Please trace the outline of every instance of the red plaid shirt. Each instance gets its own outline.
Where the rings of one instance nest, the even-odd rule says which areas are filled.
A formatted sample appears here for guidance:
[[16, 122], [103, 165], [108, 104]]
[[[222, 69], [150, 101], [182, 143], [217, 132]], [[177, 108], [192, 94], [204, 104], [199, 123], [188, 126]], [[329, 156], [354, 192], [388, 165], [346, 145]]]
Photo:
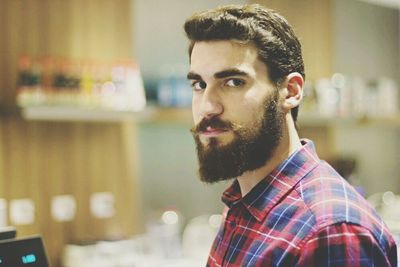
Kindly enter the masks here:
[[316, 266], [320, 267], [331, 266], [374, 266], [378, 267], [389, 266], [397, 266], [397, 250], [394, 240], [384, 223], [364, 198], [360, 195], [326, 163], [320, 160], [317, 156], [312, 142], [304, 139], [302, 148], [292, 155], [242, 198], [237, 180], [224, 192], [222, 200], [228, 206], [224, 221], [214, 242], [206, 266]]

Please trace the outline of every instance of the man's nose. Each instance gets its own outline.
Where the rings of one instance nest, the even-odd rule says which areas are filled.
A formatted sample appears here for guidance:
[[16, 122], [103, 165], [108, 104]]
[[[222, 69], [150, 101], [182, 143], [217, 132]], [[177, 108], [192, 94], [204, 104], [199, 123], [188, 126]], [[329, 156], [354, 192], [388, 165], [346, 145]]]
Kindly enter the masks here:
[[206, 88], [202, 96], [201, 107], [200, 105], [201, 113], [202, 117], [206, 118], [210, 118], [218, 116], [222, 114], [224, 110], [221, 100], [221, 96], [219, 94], [215, 89], [216, 88]]

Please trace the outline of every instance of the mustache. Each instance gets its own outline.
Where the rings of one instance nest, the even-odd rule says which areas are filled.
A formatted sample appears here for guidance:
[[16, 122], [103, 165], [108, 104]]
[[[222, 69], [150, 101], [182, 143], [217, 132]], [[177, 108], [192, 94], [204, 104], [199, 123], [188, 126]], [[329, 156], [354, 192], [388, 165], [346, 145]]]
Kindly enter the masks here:
[[229, 121], [225, 121], [220, 119], [216, 117], [214, 117], [210, 119], [206, 118], [203, 118], [197, 125], [190, 129], [191, 132], [195, 134], [206, 131], [208, 127], [211, 127], [216, 129], [227, 130], [232, 130], [234, 131], [240, 128], [239, 126]]

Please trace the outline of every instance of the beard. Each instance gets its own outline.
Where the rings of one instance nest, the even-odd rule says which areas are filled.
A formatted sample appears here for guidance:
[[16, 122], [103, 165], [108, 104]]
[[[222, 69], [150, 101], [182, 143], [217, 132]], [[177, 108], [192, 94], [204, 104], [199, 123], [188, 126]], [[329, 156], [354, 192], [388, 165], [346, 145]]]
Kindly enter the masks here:
[[[195, 127], [191, 130], [196, 143], [199, 165], [199, 173], [201, 181], [208, 183], [213, 183], [234, 178], [239, 176], [248, 171], [256, 170], [265, 164], [272, 156], [281, 139], [284, 120], [284, 115], [282, 111], [278, 109], [277, 103], [279, 96], [276, 90], [271, 96], [267, 97], [264, 103], [264, 112], [263, 116], [251, 125], [247, 127], [241, 126], [228, 121], [224, 121], [216, 117], [209, 119], [204, 119]], [[231, 131], [234, 135], [233, 140], [223, 146], [218, 139], [213, 137], [209, 139], [207, 144], [203, 144], [200, 139], [199, 133], [206, 130], [208, 126], [219, 129]]]

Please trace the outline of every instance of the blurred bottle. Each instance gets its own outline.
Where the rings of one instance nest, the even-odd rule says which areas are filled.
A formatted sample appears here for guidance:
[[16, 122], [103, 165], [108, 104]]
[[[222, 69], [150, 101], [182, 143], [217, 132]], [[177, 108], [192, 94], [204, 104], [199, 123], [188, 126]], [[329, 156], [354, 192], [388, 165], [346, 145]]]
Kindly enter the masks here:
[[124, 101], [122, 108], [135, 111], [139, 111], [144, 109], [146, 105], [146, 99], [144, 86], [139, 66], [133, 61], [128, 61], [126, 65], [125, 80], [125, 88], [124, 95], [125, 93]]
[[39, 62], [33, 60], [24, 54], [19, 60], [19, 69], [17, 87], [17, 101], [18, 105], [23, 106], [42, 104], [44, 101], [44, 94], [42, 88], [41, 71], [41, 66]]
[[160, 79], [158, 83], [157, 93], [158, 105], [165, 107], [189, 107], [191, 104], [192, 95], [192, 91], [189, 83], [186, 78], [186, 73], [187, 67], [182, 64], [178, 64], [174, 65], [165, 65], [161, 67], [160, 74]]
[[174, 78], [174, 82], [173, 86], [175, 87], [176, 95], [175, 93], [176, 100], [175, 102], [177, 107], [189, 107], [191, 106], [192, 98], [192, 92], [190, 84], [186, 77], [187, 69], [189, 68], [185, 65], [183, 64], [179, 64], [175, 66]]
[[89, 107], [97, 104], [94, 104], [101, 101], [99, 101], [100, 95], [100, 91], [96, 91], [94, 87], [94, 80], [93, 75], [94, 63], [90, 60], [83, 60], [81, 63], [81, 81], [80, 85], [79, 104], [80, 106]]
[[40, 59], [40, 64], [42, 67], [42, 88], [43, 88], [45, 92], [51, 91], [52, 87], [52, 78], [54, 70], [54, 63], [53, 58], [47, 56]]
[[315, 89], [310, 81], [305, 81], [304, 88], [303, 98], [302, 103], [302, 112], [308, 113], [312, 113], [317, 111], [317, 98]]
[[378, 80], [377, 86], [378, 88], [378, 103], [379, 115], [383, 117], [385, 116], [388, 117], [397, 115], [399, 110], [399, 100], [398, 87], [395, 81], [389, 78], [383, 77]]
[[173, 70], [171, 65], [163, 65], [160, 70], [160, 78], [157, 85], [157, 100], [159, 105], [163, 107], [170, 107], [174, 106], [174, 93]]
[[336, 73], [332, 75], [331, 79], [331, 83], [338, 93], [338, 97], [337, 114], [342, 117], [347, 117], [352, 115], [352, 92], [350, 82], [348, 78], [344, 75], [340, 73]]
[[331, 79], [319, 79], [316, 83], [316, 90], [318, 110], [321, 115], [324, 116], [329, 117], [333, 117], [337, 116], [339, 107], [339, 94], [338, 90], [334, 86], [331, 81]]

